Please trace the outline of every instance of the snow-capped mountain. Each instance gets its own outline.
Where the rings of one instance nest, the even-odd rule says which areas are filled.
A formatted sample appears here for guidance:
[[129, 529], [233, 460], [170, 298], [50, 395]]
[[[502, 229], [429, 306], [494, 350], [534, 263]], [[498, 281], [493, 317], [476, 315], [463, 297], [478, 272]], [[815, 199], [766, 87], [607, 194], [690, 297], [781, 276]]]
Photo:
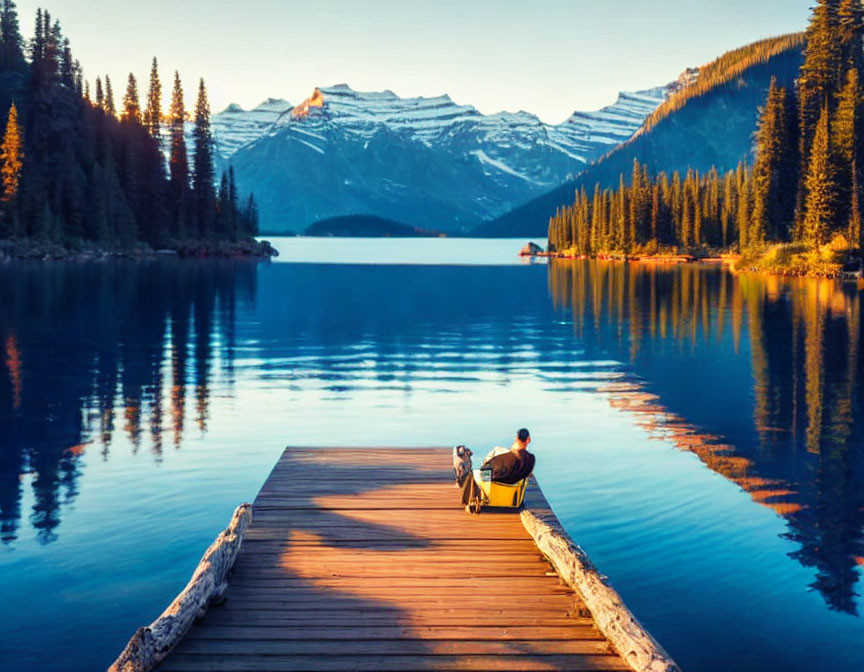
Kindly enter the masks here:
[[[573, 180], [569, 180], [498, 218], [487, 221], [472, 231], [472, 235], [492, 237], [537, 237], [547, 232], [549, 219], [559, 208], [572, 204], [575, 191], [585, 189], [590, 193], [596, 188], [617, 188], [621, 174], [628, 175], [636, 159], [652, 173], [694, 170], [704, 173], [713, 167], [722, 173], [733, 169], [741, 162], [751, 163], [753, 159], [753, 135], [757, 127], [760, 107], [764, 105], [772, 80], [788, 90], [795, 86], [804, 57], [805, 42], [801, 34], [784, 35], [726, 53], [705, 67], [686, 69], [673, 86], [673, 91], [685, 94], [663, 110], [653, 124], [643, 124], [628, 142], [620, 144], [587, 167]], [[711, 79], [692, 96], [686, 95], [686, 89], [696, 83], [705, 71], [711, 71]]]
[[675, 87], [670, 85], [633, 93], [622, 92], [614, 104], [595, 112], [576, 112], [562, 124], [549, 127], [552, 138], [563, 149], [567, 149], [580, 158], [591, 160], [597, 157], [598, 148], [604, 151], [610, 150], [629, 139], [651, 113], [662, 103]]
[[[270, 98], [252, 110], [247, 111], [234, 103], [220, 113], [215, 115], [212, 120], [212, 126], [216, 143], [217, 152], [222, 159], [227, 159], [242, 147], [253, 142], [267, 133], [280, 116], [292, 107], [288, 102], [282, 99]], [[188, 130], [191, 136], [191, 124]]]
[[465, 231], [481, 221], [500, 214], [557, 185], [581, 171], [585, 165], [631, 137], [647, 116], [664, 100], [674, 85], [620, 95], [616, 103], [596, 112], [577, 112], [560, 125], [546, 124], [533, 114], [522, 112], [485, 115], [472, 106], [456, 104], [449, 96], [401, 98], [392, 92], [356, 92], [345, 84], [316, 89], [311, 97], [294, 108], [284, 100], [270, 100], [248, 112], [234, 105], [213, 117], [219, 158], [234, 165], [241, 190], [254, 192], [259, 201], [264, 229], [301, 231], [320, 219], [353, 214], [377, 215], [427, 229], [449, 232]]

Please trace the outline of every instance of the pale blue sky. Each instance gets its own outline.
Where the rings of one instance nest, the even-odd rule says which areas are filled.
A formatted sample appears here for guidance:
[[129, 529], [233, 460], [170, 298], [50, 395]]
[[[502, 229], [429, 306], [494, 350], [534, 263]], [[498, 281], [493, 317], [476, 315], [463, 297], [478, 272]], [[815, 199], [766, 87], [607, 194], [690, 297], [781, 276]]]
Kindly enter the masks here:
[[[164, 83], [178, 68], [190, 97], [199, 76], [206, 78], [215, 111], [233, 101], [250, 108], [270, 96], [300, 102], [317, 86], [346, 82], [358, 90], [390, 89], [403, 96], [450, 94], [456, 102], [473, 104], [484, 112], [525, 109], [550, 122], [560, 122], [576, 109], [595, 109], [613, 101], [618, 91], [646, 88], [668, 82], [686, 67], [701, 64], [728, 50], [760, 38], [804, 29], [813, 0], [593, 0], [138, 0], [50, 0], [49, 10], [59, 18], [89, 79], [107, 71], [118, 90], [131, 69], [145, 82], [153, 54], [159, 57]], [[30, 37], [36, 7], [46, 3], [18, 0], [23, 32]]]

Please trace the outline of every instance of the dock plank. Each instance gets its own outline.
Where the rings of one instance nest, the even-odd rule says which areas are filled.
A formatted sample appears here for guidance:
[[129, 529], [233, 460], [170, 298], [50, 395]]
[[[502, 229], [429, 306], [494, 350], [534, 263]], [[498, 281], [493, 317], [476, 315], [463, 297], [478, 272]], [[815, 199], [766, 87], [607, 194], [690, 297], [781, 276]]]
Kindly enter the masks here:
[[212, 672], [216, 670], [227, 672], [396, 672], [422, 670], [477, 670], [501, 672], [534, 670], [611, 671], [630, 670], [629, 666], [619, 657], [608, 655], [575, 654], [549, 655], [523, 654], [519, 646], [514, 646], [514, 653], [510, 655], [469, 655], [453, 656], [432, 654], [422, 655], [377, 655], [367, 656], [346, 652], [341, 655], [323, 654], [308, 656], [293, 655], [287, 656], [219, 656], [217, 660], [209, 656], [191, 656], [183, 653], [175, 655], [162, 670], [166, 672]]
[[237, 560], [223, 606], [211, 608], [159, 667], [160, 672], [311, 670], [628, 670], [630, 666], [612, 649], [577, 596], [559, 578], [526, 531], [518, 515], [489, 513], [471, 517], [461, 509], [453, 482], [449, 449], [395, 449], [286, 448], [253, 504], [253, 520]]

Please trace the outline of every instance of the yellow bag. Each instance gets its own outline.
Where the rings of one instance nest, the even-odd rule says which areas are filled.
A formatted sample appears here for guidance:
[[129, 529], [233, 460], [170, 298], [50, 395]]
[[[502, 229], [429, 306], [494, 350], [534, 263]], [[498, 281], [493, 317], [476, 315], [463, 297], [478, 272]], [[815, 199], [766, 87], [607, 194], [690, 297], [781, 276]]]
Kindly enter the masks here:
[[475, 480], [485, 495], [483, 505], [491, 507], [518, 508], [522, 506], [527, 485], [528, 478], [522, 480], [515, 484], [505, 484], [491, 481], [491, 469], [475, 469], [473, 473]]

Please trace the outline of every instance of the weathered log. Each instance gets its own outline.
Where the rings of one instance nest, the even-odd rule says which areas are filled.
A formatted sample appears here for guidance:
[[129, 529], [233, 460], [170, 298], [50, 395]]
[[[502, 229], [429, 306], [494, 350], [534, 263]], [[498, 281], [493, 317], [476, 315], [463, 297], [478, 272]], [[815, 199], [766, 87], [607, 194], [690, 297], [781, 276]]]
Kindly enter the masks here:
[[575, 590], [590, 611], [597, 627], [624, 660], [637, 672], [681, 672], [679, 668], [669, 655], [638, 621], [609, 582], [607, 578], [599, 573], [583, 550], [573, 542], [545, 501], [537, 486], [533, 484], [531, 501], [521, 513], [523, 525], [535, 541], [538, 548], [547, 558], [563, 581]]
[[120, 655], [110, 667], [108, 672], [148, 672], [162, 662], [188, 631], [196, 619], [202, 617], [211, 603], [221, 601], [227, 588], [227, 579], [243, 541], [246, 530], [252, 520], [252, 507], [249, 503], [238, 506], [227, 528], [221, 532], [204, 554], [187, 586], [152, 624], [138, 629]]

